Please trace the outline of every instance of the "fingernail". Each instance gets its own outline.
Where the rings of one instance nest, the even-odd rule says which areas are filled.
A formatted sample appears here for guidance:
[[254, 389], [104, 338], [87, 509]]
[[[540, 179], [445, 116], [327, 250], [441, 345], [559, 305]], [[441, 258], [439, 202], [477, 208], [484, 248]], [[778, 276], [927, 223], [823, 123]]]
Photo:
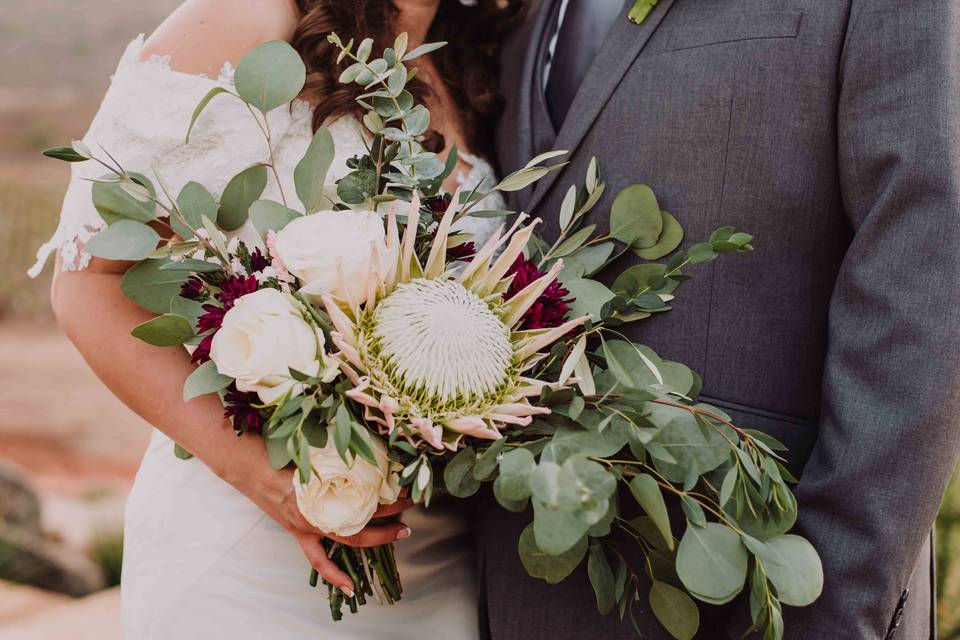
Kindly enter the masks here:
[[341, 591], [349, 598], [355, 597], [354, 596], [354, 592], [352, 588], [346, 586], [341, 588]]
[[409, 527], [405, 527], [398, 532], [396, 539], [401, 540], [410, 537], [412, 532]]

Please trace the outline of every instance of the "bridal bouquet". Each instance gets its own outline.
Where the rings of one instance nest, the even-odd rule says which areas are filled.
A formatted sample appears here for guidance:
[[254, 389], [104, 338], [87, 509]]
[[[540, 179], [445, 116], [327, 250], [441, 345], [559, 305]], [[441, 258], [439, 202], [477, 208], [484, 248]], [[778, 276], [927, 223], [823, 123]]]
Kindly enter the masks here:
[[[750, 235], [726, 227], [681, 252], [682, 227], [644, 184], [627, 187], [613, 201], [606, 233], [587, 220], [606, 189], [594, 160], [582, 185], [570, 186], [559, 212], [560, 237], [548, 244], [535, 234], [538, 221], [519, 215], [483, 242], [455, 229], [464, 216], [507, 217], [509, 211], [476, 210], [488, 194], [522, 189], [563, 165], [547, 163], [564, 152], [545, 153], [487, 190], [477, 185], [446, 195], [441, 185], [456, 167], [456, 149], [445, 162], [419, 144], [431, 117], [405, 87], [413, 73], [405, 64], [443, 43], [408, 50], [404, 34], [378, 58], [371, 58], [372, 41], [344, 43], [330, 35], [346, 66], [339, 80], [361, 87], [358, 100], [366, 110], [367, 153], [349, 160], [350, 173], [332, 185], [325, 180], [335, 152], [329, 131], [319, 129], [293, 176], [301, 208], [260, 198], [274, 165], [254, 165], [232, 179], [219, 198], [194, 181], [173, 195], [155, 170], [153, 180], [99, 157], [80, 143], [46, 152], [63, 160], [101, 162], [111, 172], [93, 187], [93, 199], [107, 226], [85, 246], [93, 256], [138, 261], [121, 281], [130, 300], [161, 315], [135, 328], [132, 335], [157, 346], [188, 345], [198, 366], [185, 384], [184, 399], [218, 392], [238, 434], [262, 438], [273, 467], [296, 466], [295, 492], [303, 515], [320, 530], [347, 537], [370, 522], [379, 505], [393, 503], [403, 491], [428, 506], [435, 491], [466, 499], [487, 482], [503, 508], [521, 513], [532, 506], [532, 522], [518, 539], [518, 552], [529, 574], [555, 584], [585, 561], [600, 612], [633, 617], [647, 606], [674, 638], [692, 639], [700, 625], [696, 601], [725, 604], [747, 589], [754, 625], [769, 640], [783, 636], [782, 605], [806, 606], [819, 596], [823, 577], [818, 555], [806, 540], [790, 533], [798, 508], [779, 442], [762, 433], [739, 427], [719, 409], [697, 401], [702, 381], [692, 370], [622, 336], [620, 327], [668, 311], [689, 267], [752, 249]], [[237, 67], [234, 91], [217, 87], [199, 103], [189, 127], [212, 99], [243, 100], [258, 120], [299, 95], [306, 73], [298, 56], [286, 43], [270, 42], [249, 53]], [[353, 596], [327, 584], [332, 614], [339, 620], [344, 604], [353, 612], [370, 596], [391, 604], [402, 596], [392, 546], [361, 550], [328, 542], [329, 555], [354, 579]], [[627, 251], [639, 258], [608, 286], [593, 277]], [[678, 506], [685, 526], [669, 515], [668, 501]]]

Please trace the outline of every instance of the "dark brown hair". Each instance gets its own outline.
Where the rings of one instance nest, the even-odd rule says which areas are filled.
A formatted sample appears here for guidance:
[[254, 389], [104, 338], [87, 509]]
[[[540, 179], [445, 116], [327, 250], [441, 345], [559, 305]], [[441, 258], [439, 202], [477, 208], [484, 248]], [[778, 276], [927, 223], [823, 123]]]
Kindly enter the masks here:
[[[497, 92], [499, 44], [507, 29], [512, 26], [520, 11], [521, 0], [477, 0], [476, 6], [466, 6], [458, 0], [441, 0], [437, 14], [427, 34], [427, 42], [446, 41], [450, 43], [430, 56], [459, 111], [470, 151], [490, 155], [491, 128], [501, 109], [501, 100]], [[366, 37], [372, 37], [376, 54], [392, 44], [395, 37], [392, 21], [398, 10], [391, 0], [296, 0], [301, 16], [292, 41], [307, 65], [307, 80], [301, 97], [314, 104], [313, 128], [319, 128], [327, 119], [348, 115], [362, 117], [365, 110], [354, 101], [362, 90], [356, 85], [341, 85], [337, 77], [344, 67], [336, 63], [337, 49], [326, 41], [327, 35], [335, 31], [345, 43], [353, 38], [356, 43]], [[429, 91], [424, 83], [416, 78], [407, 87], [421, 102]], [[436, 152], [443, 147], [442, 137], [435, 134], [429, 135], [425, 145]], [[407, 66], [416, 66], [415, 60]]]

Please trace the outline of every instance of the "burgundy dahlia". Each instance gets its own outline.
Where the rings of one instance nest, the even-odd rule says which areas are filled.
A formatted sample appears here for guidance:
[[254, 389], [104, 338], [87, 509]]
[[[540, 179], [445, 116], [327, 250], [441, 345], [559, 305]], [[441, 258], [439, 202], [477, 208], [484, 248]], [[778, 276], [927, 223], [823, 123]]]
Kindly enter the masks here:
[[425, 203], [429, 209], [435, 216], [439, 217], [443, 215], [449, 207], [452, 197], [450, 194], [444, 194], [439, 196], [433, 197], [426, 200]]
[[236, 431], [244, 433], [261, 433], [264, 422], [260, 409], [253, 405], [261, 401], [255, 393], [238, 391], [232, 384], [224, 397], [225, 412], [224, 417], [231, 420]]
[[255, 276], [230, 276], [222, 283], [220, 292], [215, 297], [223, 303], [223, 305], [207, 304], [201, 305], [204, 313], [199, 316], [196, 325], [199, 334], [205, 334], [192, 354], [192, 363], [201, 364], [209, 360], [213, 337], [221, 326], [226, 312], [231, 309], [237, 299], [258, 289], [258, 283]]
[[204, 299], [205, 286], [202, 280], [195, 276], [191, 276], [182, 284], [181, 288], [180, 295], [185, 298], [196, 301], [200, 301]]
[[222, 283], [220, 292], [216, 296], [224, 305], [224, 310], [229, 310], [237, 299], [245, 295], [256, 291], [259, 287], [258, 282], [255, 276], [230, 276]]
[[456, 246], [448, 248], [446, 258], [448, 262], [457, 261], [469, 261], [476, 253], [476, 248], [474, 242], [467, 242]]
[[270, 265], [270, 261], [264, 256], [259, 247], [258, 246], [250, 256], [250, 272], [253, 273], [261, 272]]
[[[544, 291], [523, 316], [519, 328], [523, 330], [533, 330], [557, 327], [562, 324], [567, 314], [570, 310], [569, 303], [573, 302], [575, 298], [567, 298], [570, 292], [562, 286], [560, 282], [555, 280]], [[545, 274], [537, 268], [535, 263], [521, 254], [516, 259], [508, 272], [514, 276], [510, 286], [504, 295], [504, 299], [508, 300], [518, 293], [529, 284]]]

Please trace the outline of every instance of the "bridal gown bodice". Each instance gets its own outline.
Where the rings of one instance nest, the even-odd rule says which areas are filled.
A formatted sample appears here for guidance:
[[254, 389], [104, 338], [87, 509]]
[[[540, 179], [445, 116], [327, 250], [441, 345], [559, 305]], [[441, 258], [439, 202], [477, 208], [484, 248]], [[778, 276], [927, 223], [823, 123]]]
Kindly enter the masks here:
[[[196, 459], [176, 459], [171, 440], [155, 429], [127, 504], [122, 589], [125, 636], [128, 640], [155, 640], [205, 638], [354, 640], [363, 638], [467, 640], [478, 636], [472, 543], [456, 504], [439, 502], [427, 510], [412, 508], [403, 518], [414, 534], [396, 546], [404, 590], [402, 601], [391, 607], [369, 603], [337, 624], [331, 621], [325, 588], [315, 589], [308, 585], [309, 566], [294, 538]], [[198, 119], [187, 145], [184, 138], [193, 108], [212, 87], [232, 85], [232, 69], [226, 64], [218, 79], [189, 75], [171, 69], [168, 57], [139, 61], [142, 35], [126, 49], [101, 107], [83, 141], [98, 155], [108, 152], [128, 171], [161, 176], [171, 192], [176, 194], [190, 180], [199, 182], [217, 195], [234, 174], [268, 157], [262, 134], [244, 105], [231, 96], [218, 95]], [[83, 269], [89, 260], [82, 245], [104, 225], [91, 202], [91, 181], [106, 174], [105, 168], [88, 161], [75, 165], [55, 236], [39, 250], [37, 272], [52, 252], [59, 252], [65, 269]], [[292, 181], [293, 169], [312, 139], [311, 110], [306, 102], [297, 101], [268, 115], [275, 144], [275, 160], [286, 197], [299, 207]], [[346, 160], [364, 151], [362, 135], [353, 119], [341, 119], [328, 124], [337, 152], [327, 180], [337, 180], [347, 172]], [[493, 176], [487, 163], [467, 155], [474, 168], [460, 179], [468, 187]], [[489, 221], [474, 220], [466, 230], [481, 236], [491, 232]], [[278, 186], [271, 180], [263, 197], [279, 199]], [[492, 201], [481, 208], [502, 208], [502, 202]]]

